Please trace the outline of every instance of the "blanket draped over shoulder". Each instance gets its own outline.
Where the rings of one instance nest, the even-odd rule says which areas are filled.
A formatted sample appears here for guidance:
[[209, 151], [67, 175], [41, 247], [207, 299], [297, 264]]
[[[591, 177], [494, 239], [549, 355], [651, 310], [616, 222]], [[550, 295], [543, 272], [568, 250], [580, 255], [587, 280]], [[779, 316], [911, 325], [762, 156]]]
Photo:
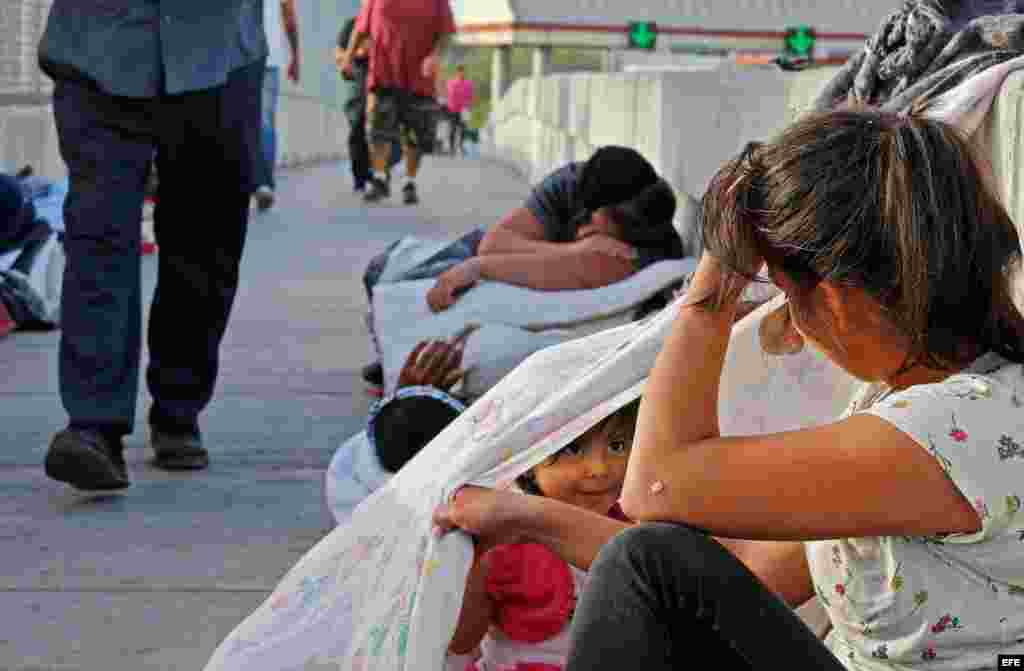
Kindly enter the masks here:
[[868, 39], [863, 50], [851, 57], [823, 90], [815, 102], [815, 110], [824, 111], [847, 102], [866, 103], [891, 112], [904, 112], [925, 104], [986, 69], [1024, 54], [1024, 0], [996, 2], [977, 0], [905, 0], [900, 8], [886, 17], [877, 32]]

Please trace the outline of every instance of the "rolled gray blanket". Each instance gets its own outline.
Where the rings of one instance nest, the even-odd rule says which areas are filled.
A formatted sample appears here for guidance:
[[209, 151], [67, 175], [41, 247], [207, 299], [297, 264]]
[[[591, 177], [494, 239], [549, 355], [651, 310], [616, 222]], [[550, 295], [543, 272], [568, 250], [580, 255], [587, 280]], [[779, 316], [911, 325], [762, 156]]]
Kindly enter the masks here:
[[866, 103], [889, 111], [905, 112], [913, 106], [925, 105], [931, 100], [985, 69], [1024, 53], [1024, 0], [905, 0], [899, 9], [886, 17], [875, 34], [868, 39], [863, 50], [852, 56], [821, 92], [814, 105], [816, 110], [827, 110], [847, 102]]

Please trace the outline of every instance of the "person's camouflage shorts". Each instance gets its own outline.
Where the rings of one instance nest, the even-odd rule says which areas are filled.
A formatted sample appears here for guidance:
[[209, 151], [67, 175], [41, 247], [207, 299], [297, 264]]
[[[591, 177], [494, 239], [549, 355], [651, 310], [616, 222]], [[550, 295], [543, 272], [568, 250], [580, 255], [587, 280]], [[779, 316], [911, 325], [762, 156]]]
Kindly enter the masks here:
[[370, 141], [374, 143], [382, 143], [398, 141], [416, 147], [425, 155], [433, 150], [439, 105], [431, 98], [421, 96], [399, 89], [381, 89], [373, 93], [376, 99], [368, 116], [367, 130]]

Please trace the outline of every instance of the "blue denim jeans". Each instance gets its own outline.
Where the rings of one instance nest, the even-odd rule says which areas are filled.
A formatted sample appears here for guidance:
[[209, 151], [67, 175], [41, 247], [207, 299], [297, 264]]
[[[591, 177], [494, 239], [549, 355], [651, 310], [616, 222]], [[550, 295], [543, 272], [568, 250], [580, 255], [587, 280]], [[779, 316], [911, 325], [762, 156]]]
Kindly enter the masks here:
[[261, 142], [261, 154], [256, 173], [257, 179], [257, 186], [267, 186], [271, 189], [275, 189], [274, 171], [277, 155], [277, 139], [275, 123], [278, 100], [280, 92], [280, 68], [269, 66], [265, 69], [262, 97]]
[[[486, 231], [482, 229], [476, 229], [464, 235], [429, 258], [404, 272], [392, 281], [411, 281], [437, 277], [449, 269], [475, 256]], [[388, 262], [390, 253], [402, 240], [398, 240], [372, 259], [365, 270], [363, 279], [368, 297], [372, 301], [373, 289], [377, 284]]]

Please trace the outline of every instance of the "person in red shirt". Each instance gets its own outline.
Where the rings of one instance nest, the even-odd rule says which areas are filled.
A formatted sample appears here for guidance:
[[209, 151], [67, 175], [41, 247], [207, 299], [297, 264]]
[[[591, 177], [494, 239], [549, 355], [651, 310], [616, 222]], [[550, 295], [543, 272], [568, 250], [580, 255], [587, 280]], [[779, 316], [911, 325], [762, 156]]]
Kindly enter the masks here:
[[404, 203], [411, 204], [418, 202], [415, 182], [421, 155], [432, 148], [435, 112], [434, 85], [442, 51], [456, 27], [448, 0], [365, 0], [357, 20], [355, 29], [342, 63], [344, 72], [350, 70], [353, 54], [368, 43], [369, 57], [367, 113], [373, 171], [364, 201], [375, 202], [390, 196], [390, 183], [386, 176], [391, 142], [398, 140], [402, 143], [409, 182], [403, 187]]

